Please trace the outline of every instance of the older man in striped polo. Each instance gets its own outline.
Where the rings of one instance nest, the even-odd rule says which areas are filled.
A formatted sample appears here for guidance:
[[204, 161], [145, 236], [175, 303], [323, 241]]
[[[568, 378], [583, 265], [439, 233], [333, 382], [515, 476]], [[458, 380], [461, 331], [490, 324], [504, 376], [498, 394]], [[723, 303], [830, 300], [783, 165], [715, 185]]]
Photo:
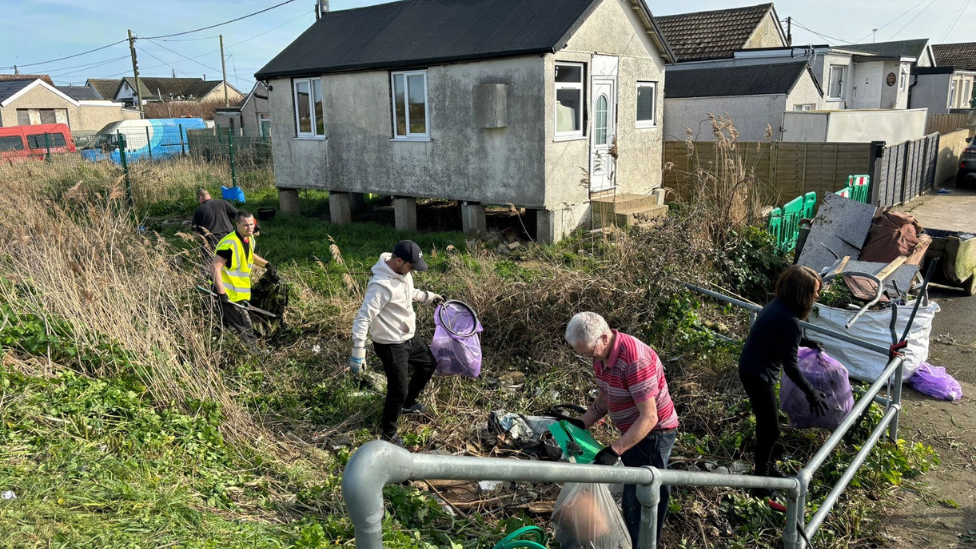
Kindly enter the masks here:
[[[611, 329], [603, 317], [593, 312], [582, 312], [573, 316], [566, 329], [565, 339], [580, 356], [592, 359], [599, 394], [582, 417], [583, 428], [588, 428], [609, 413], [613, 425], [623, 433], [618, 439], [597, 454], [594, 464], [613, 465], [620, 459], [626, 466], [637, 467], [650, 465], [660, 469], [667, 469], [671, 450], [675, 442], [678, 417], [669, 393], [661, 361], [653, 349], [634, 337]], [[625, 485], [623, 495], [623, 515], [634, 546], [638, 546], [641, 506], [637, 498], [635, 485]], [[658, 513], [657, 532], [659, 540], [667, 511], [670, 492], [669, 486], [662, 486]]]

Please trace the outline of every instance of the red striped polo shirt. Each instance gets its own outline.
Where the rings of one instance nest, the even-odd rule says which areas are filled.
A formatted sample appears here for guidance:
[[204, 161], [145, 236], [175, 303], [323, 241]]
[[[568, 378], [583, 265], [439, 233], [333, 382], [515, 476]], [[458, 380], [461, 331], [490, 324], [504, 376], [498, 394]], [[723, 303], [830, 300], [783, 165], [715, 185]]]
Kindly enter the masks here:
[[622, 432], [626, 432], [640, 415], [636, 404], [651, 398], [656, 398], [658, 422], [651, 431], [672, 429], [678, 426], [678, 417], [669, 393], [662, 365], [656, 352], [647, 345], [632, 336], [613, 330], [614, 344], [607, 361], [608, 367], [604, 368], [602, 361], [594, 360], [593, 365], [598, 387], [605, 396], [609, 415], [614, 425]]

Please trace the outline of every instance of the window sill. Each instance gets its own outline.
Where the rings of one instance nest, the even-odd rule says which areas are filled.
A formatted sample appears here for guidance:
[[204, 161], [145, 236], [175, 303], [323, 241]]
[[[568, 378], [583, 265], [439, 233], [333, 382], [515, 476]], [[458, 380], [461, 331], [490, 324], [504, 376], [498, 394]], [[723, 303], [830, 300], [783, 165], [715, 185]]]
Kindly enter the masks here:
[[416, 137], [395, 137], [390, 139], [391, 142], [430, 142], [431, 138], [428, 136], [418, 136]]
[[634, 125], [636, 129], [657, 129], [658, 127], [659, 126], [655, 123], [651, 122], [638, 122]]
[[558, 135], [553, 138], [553, 142], [565, 142], [570, 141], [585, 140], [587, 137], [581, 134], [574, 134], [572, 135], [566, 135], [560, 136]]
[[824, 100], [830, 102], [840, 102], [844, 101], [844, 99], [840, 97], [828, 97]]
[[297, 136], [293, 138], [294, 140], [315, 141], [324, 141], [327, 139], [326, 136]]

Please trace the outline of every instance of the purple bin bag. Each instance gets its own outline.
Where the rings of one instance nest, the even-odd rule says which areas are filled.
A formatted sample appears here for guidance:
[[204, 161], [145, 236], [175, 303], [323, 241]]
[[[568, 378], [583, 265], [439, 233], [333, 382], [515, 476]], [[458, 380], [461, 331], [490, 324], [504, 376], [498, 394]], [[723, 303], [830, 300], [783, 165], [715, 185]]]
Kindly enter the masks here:
[[919, 365], [912, 377], [907, 380], [909, 385], [920, 392], [938, 399], [952, 401], [961, 399], [963, 395], [959, 382], [946, 372], [945, 368], [934, 366], [924, 362]]
[[476, 317], [466, 307], [454, 305], [454, 302], [448, 302], [436, 308], [434, 315], [435, 323], [435, 331], [430, 348], [437, 362], [435, 373], [439, 376], [461, 375], [475, 379], [481, 373], [482, 355], [479, 333], [484, 330]]
[[782, 376], [780, 394], [780, 406], [789, 418], [791, 426], [795, 428], [804, 428], [817, 427], [831, 429], [837, 428], [853, 407], [854, 401], [847, 369], [840, 363], [825, 353], [818, 354], [816, 350], [801, 346], [798, 351], [798, 365], [800, 370], [813, 387], [826, 395], [827, 410], [823, 416], [817, 417], [811, 411], [805, 395], [786, 375]]

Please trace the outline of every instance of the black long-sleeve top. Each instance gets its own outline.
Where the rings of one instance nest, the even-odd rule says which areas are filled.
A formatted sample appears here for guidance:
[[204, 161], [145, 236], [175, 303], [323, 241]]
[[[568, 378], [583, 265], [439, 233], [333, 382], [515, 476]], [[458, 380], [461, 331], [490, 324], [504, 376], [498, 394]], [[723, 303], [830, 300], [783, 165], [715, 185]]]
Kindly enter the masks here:
[[775, 299], [761, 311], [751, 329], [739, 359], [739, 372], [757, 377], [771, 384], [776, 384], [782, 370], [807, 396], [815, 390], [799, 369], [797, 353], [801, 342], [802, 330], [797, 316], [780, 299]]

